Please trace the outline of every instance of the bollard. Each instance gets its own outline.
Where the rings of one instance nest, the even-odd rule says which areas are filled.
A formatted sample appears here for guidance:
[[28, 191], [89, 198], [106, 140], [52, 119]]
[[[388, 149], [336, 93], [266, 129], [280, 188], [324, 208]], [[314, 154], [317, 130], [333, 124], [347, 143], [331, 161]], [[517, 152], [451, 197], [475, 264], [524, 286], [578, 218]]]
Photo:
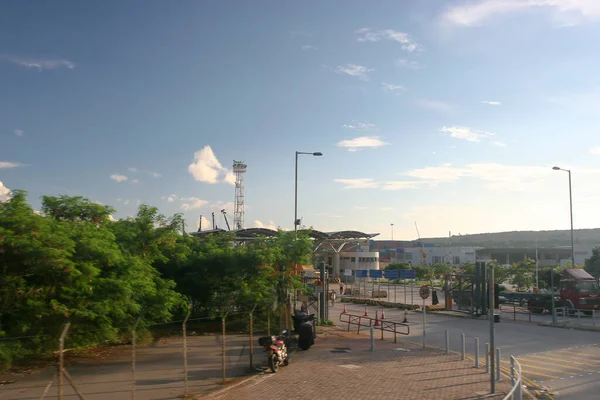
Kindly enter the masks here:
[[597, 310], [593, 309], [592, 312], [592, 317], [593, 327], [596, 327], [596, 315], [595, 311]]
[[448, 355], [450, 353], [449, 336], [449, 331], [447, 330], [445, 330], [445, 346], [446, 354]]
[[496, 361], [497, 359], [496, 368], [496, 379], [497, 381], [501, 381], [501, 352], [500, 348], [497, 348], [496, 351]]
[[486, 347], [485, 364], [485, 370], [486, 374], [490, 372], [490, 344], [488, 343], [486, 343]]
[[510, 358], [510, 362], [511, 380], [511, 385], [514, 386], [515, 384], [515, 360], [513, 356], [511, 354]]
[[479, 338], [477, 337], [475, 337], [475, 368], [479, 368]]
[[370, 328], [370, 332], [371, 348], [371, 352], [374, 352], [375, 348], [374, 333], [374, 328], [372, 325]]
[[461, 360], [465, 360], [465, 334], [463, 333], [461, 333]]

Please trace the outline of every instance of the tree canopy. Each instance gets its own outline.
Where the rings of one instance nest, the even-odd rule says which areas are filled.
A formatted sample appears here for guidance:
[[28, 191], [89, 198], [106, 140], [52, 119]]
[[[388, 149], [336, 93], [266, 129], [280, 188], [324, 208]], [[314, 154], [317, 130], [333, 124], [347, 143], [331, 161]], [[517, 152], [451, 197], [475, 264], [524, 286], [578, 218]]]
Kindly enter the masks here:
[[[71, 323], [69, 342], [73, 347], [118, 341], [140, 317], [140, 329], [155, 323], [165, 322], [183, 316], [191, 303], [194, 312], [209, 316], [221, 315], [233, 310], [240, 311], [276, 302], [278, 286], [295, 286], [295, 278], [289, 271], [294, 262], [311, 262], [312, 245], [307, 233], [301, 233], [297, 239], [292, 234], [280, 232], [274, 239], [260, 238], [245, 246], [238, 246], [228, 234], [200, 239], [184, 234], [182, 214], [165, 217], [154, 207], [141, 204], [135, 217], [114, 221], [110, 217], [114, 211], [111, 207], [94, 203], [82, 197], [42, 197], [42, 213], [34, 211], [28, 203], [26, 192], [14, 191], [10, 199], [0, 205], [0, 358], [0, 368], [30, 357], [46, 354], [56, 350], [56, 339], [67, 320]], [[14, 337], [34, 338], [25, 345]]]

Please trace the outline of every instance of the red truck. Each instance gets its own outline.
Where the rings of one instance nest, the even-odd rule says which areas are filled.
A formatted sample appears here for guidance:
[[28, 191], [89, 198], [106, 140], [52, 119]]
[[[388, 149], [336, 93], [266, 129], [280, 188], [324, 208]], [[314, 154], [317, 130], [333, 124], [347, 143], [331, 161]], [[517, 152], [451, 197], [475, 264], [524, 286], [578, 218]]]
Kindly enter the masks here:
[[[559, 298], [555, 298], [555, 307], [565, 307], [572, 310], [582, 310], [591, 312], [591, 310], [600, 308], [600, 290], [596, 279], [591, 275], [582, 269], [565, 269], [562, 274], [562, 278], [560, 281], [560, 287]], [[540, 313], [546, 310], [551, 311], [551, 294], [540, 294], [531, 296], [528, 302], [528, 309], [534, 313]]]

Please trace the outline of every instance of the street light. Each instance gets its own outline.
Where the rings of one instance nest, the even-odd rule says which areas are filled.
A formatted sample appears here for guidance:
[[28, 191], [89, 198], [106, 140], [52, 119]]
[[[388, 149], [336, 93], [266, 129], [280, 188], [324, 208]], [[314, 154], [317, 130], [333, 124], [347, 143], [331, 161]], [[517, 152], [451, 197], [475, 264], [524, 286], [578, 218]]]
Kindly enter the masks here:
[[393, 223], [389, 224], [391, 225], [391, 239], [393, 243], [394, 237], [394, 225]]
[[324, 155], [320, 152], [300, 152], [296, 151], [295, 154], [295, 207], [294, 230], [296, 234], [297, 228], [299, 224], [297, 213], [298, 205], [298, 155], [305, 155], [320, 156]]
[[572, 268], [575, 268], [574, 245], [574, 241], [573, 218], [573, 210], [572, 195], [571, 174], [571, 170], [563, 169], [557, 166], [555, 166], [551, 169], [555, 170], [568, 172], [569, 182], [569, 186], [570, 208], [570, 212], [571, 234], [571, 256]]

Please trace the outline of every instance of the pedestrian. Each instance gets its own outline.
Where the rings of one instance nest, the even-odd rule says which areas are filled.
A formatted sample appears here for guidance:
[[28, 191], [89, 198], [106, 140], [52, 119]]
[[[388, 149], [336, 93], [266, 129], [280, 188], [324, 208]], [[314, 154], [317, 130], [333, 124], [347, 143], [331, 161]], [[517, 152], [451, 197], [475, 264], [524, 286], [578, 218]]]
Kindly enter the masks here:
[[436, 290], [433, 290], [432, 297], [432, 305], [437, 305], [439, 302]]
[[339, 292], [340, 296], [344, 294], [344, 287], [343, 283], [340, 283], [340, 287]]
[[331, 306], [333, 307], [335, 303], [335, 291], [331, 290], [330, 294], [329, 298], [330, 296]]

